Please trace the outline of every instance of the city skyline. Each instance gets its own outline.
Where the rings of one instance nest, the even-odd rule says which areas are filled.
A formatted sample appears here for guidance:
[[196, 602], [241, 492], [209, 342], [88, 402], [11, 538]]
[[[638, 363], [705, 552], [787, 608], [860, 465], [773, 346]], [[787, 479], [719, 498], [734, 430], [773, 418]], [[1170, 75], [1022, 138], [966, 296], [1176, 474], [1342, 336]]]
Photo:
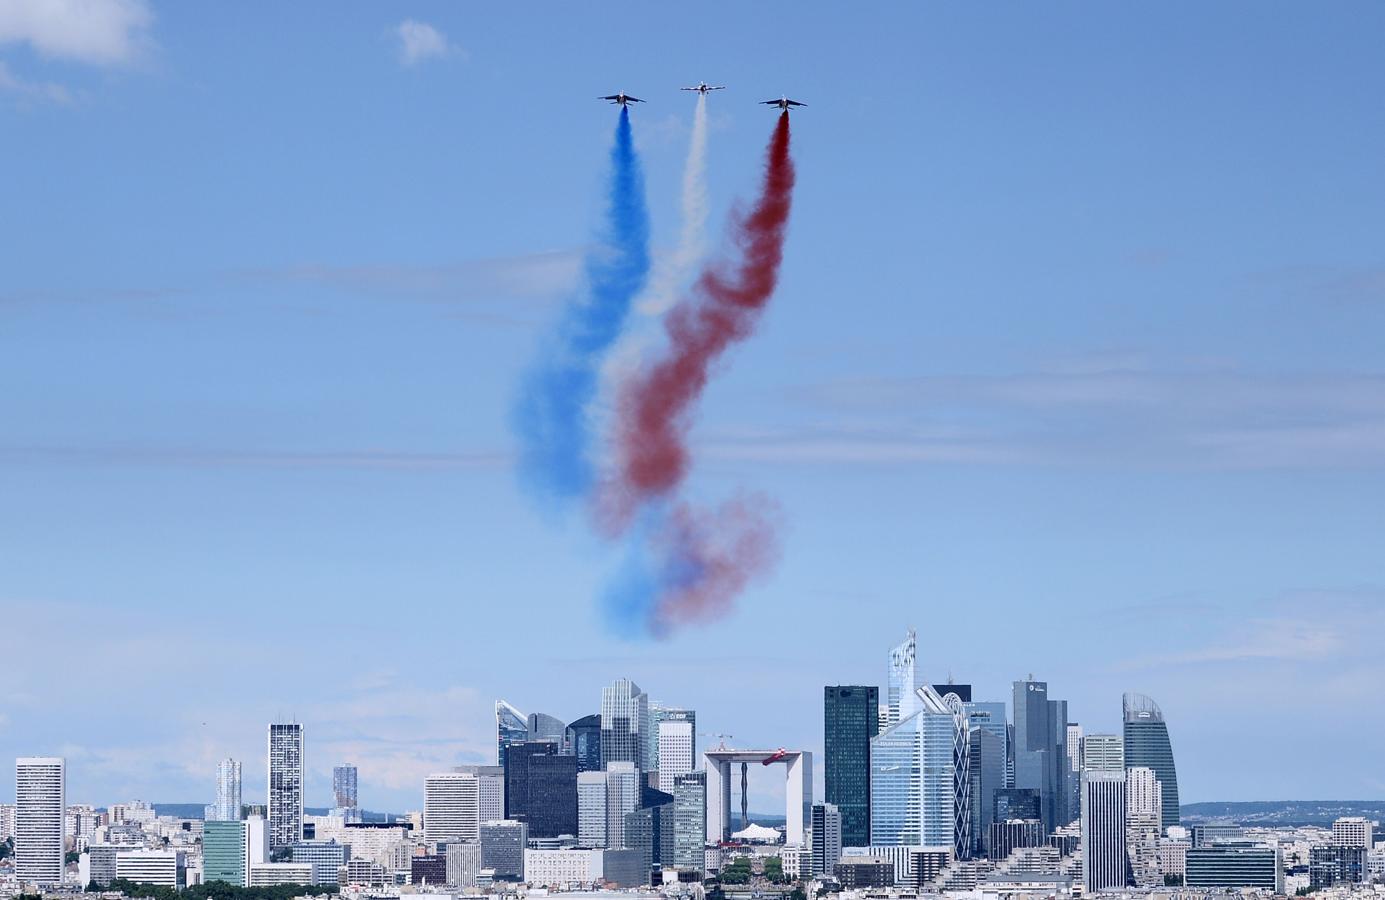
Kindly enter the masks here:
[[[239, 8], [121, 0], [132, 16], [0, 28], [0, 127], [12, 176], [0, 228], [0, 384], [6, 385], [0, 441], [0, 593], [8, 684], [0, 702], [0, 757], [63, 756], [72, 799], [212, 803], [216, 763], [241, 761], [243, 798], [265, 797], [265, 723], [292, 718], [307, 725], [305, 804], [332, 807], [331, 767], [356, 764], [363, 808], [417, 808], [424, 777], [456, 765], [495, 763], [494, 700], [572, 721], [599, 711], [598, 689], [623, 676], [659, 700], [698, 710], [697, 730], [747, 746], [822, 749], [822, 685], [886, 685], [881, 650], [916, 628], [920, 682], [972, 684], [977, 701], [1002, 701], [1032, 672], [1090, 733], [1123, 734], [1122, 693], [1154, 697], [1174, 732], [1180, 801], [1385, 797], [1374, 748], [1385, 745], [1385, 724], [1367, 716], [1331, 766], [1318, 766], [1321, 736], [1359, 718], [1385, 677], [1385, 562], [1379, 553], [1385, 473], [1380, 146], [1381, 5], [1349, 0], [1334, 11], [1236, 0], [1204, 7], [899, 7], [871, 17], [840, 8], [800, 17], [786, 4], [643, 9], [623, 30], [568, 6], [531, 23], [492, 7], [293, 3], [253, 17]], [[728, 356], [688, 434], [698, 463], [682, 490], [699, 504], [749, 484], [775, 498], [782, 518], [777, 566], [719, 620], [652, 641], [624, 639], [600, 603], [624, 551], [519, 486], [509, 414], [521, 376], [563, 303], [574, 296], [600, 217], [609, 141], [620, 111], [594, 99], [625, 88], [647, 101], [628, 111], [645, 183], [656, 263], [680, 240], [682, 182], [698, 100], [707, 104], [707, 232], [719, 234], [736, 198], [753, 197], [776, 112], [757, 102], [784, 93], [810, 104], [792, 114], [798, 179], [778, 290], [753, 343]], [[175, 683], [176, 662], [215, 644], [219, 662]], [[677, 89], [704, 77], [727, 89], [700, 98]], [[657, 319], [640, 311], [636, 337], [657, 341]], [[0, 799], [14, 798], [15, 772], [2, 766]], [[77, 24], [91, 42], [52, 43]]]

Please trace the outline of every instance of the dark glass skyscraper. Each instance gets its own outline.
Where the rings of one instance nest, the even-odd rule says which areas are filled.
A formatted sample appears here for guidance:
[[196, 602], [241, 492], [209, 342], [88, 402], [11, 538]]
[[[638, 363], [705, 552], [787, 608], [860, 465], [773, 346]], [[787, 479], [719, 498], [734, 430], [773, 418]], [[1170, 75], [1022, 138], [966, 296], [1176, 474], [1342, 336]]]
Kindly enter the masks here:
[[840, 811], [842, 845], [847, 846], [868, 846], [870, 842], [870, 741], [879, 732], [879, 689], [874, 686], [825, 686], [824, 694], [825, 800]]
[[1178, 825], [1180, 821], [1179, 795], [1175, 762], [1167, 729], [1162, 712], [1152, 699], [1142, 694], [1126, 693], [1123, 697], [1124, 743], [1125, 768], [1144, 767], [1152, 769], [1161, 786], [1162, 812], [1162, 826]]
[[570, 755], [560, 755], [558, 745], [548, 741], [536, 741], [509, 745], [505, 754], [505, 802], [506, 818], [528, 824], [528, 837], [543, 838], [577, 834], [577, 759]]
[[566, 733], [566, 741], [568, 749], [577, 759], [577, 772], [598, 771], [602, 769], [601, 754], [601, 714], [593, 714], [581, 718], [568, 725]]

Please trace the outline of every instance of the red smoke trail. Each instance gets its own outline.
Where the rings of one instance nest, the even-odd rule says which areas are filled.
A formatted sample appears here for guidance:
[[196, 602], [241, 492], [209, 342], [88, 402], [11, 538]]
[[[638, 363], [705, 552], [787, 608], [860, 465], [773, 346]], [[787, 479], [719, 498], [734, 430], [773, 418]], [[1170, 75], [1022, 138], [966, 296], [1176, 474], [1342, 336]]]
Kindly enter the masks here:
[[739, 261], [713, 264], [701, 274], [690, 295], [671, 310], [664, 319], [669, 345], [665, 355], [646, 368], [623, 387], [618, 400], [616, 435], [618, 464], [613, 493], [604, 498], [603, 516], [613, 530], [622, 530], [638, 505], [669, 493], [685, 478], [688, 465], [687, 431], [692, 410], [707, 381], [711, 364], [734, 342], [747, 338], [776, 287], [795, 176], [791, 156], [788, 112], [780, 116], [769, 145], [762, 193], [751, 212], [732, 223]]

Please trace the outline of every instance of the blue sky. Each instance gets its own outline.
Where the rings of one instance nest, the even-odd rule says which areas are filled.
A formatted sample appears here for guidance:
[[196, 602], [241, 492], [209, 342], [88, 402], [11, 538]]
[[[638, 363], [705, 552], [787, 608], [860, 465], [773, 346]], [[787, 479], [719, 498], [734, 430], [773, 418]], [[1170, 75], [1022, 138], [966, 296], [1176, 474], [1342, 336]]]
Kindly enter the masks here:
[[[247, 794], [263, 791], [264, 723], [293, 714], [308, 725], [311, 805], [328, 803], [332, 764], [356, 761], [367, 807], [417, 808], [427, 772], [493, 753], [493, 698], [572, 719], [596, 710], [601, 684], [624, 675], [742, 745], [821, 747], [821, 685], [884, 680], [886, 650], [914, 625], [926, 674], [976, 683], [979, 698], [1008, 699], [1010, 681], [1034, 672], [1089, 730], [1117, 729], [1122, 689], [1151, 694], [1169, 717], [1184, 799], [1383, 798], [1378, 706], [1385, 632], [1385, 373], [1377, 360], [1385, 310], [1385, 132], [1378, 100], [1385, 10], [1375, 4], [911, 4], [866, 16], [793, 4], [491, 8], [478, 4], [295, 4], [269, 9], [101, 0], [102, 15], [71, 22], [21, 1], [0, 11], [0, 590], [6, 687], [0, 694], [0, 755], [66, 753], [73, 801], [209, 801], [216, 758], [245, 759]], [[714, 228], [753, 187], [774, 115], [750, 102], [786, 92], [812, 104], [793, 119], [799, 182], [780, 289], [758, 334], [719, 372], [696, 421], [693, 498], [719, 499], [741, 485], [776, 497], [785, 524], [780, 564], [727, 621], [648, 644], [607, 635], [596, 600], [622, 557], [580, 521], [537, 510], [517, 486], [506, 416], [522, 370], [577, 279], [580, 254], [596, 232], [613, 112], [592, 98], [621, 88], [651, 101], [634, 112], [658, 249], [671, 245], [693, 101], [674, 89], [702, 78], [731, 86], [713, 97], [709, 168]], [[0, 800], [13, 796], [12, 770], [0, 766]]]

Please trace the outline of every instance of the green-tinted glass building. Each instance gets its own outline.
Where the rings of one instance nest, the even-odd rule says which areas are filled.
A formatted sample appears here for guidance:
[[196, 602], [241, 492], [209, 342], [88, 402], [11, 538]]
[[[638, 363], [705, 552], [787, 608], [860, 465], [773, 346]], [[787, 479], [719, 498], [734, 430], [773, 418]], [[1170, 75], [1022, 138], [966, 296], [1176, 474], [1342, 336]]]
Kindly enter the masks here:
[[825, 802], [838, 807], [841, 820], [841, 842], [844, 847], [870, 846], [871, 741], [879, 732], [879, 689], [874, 686], [825, 686], [824, 704]]
[[1175, 762], [1167, 729], [1162, 712], [1152, 699], [1142, 694], [1127, 693], [1123, 696], [1124, 742], [1124, 768], [1146, 767], [1152, 769], [1161, 786], [1162, 812], [1162, 827], [1180, 824], [1179, 795]]
[[203, 850], [204, 882], [221, 881], [234, 886], [246, 887], [246, 864], [247, 854], [245, 821], [205, 821], [203, 827]]

